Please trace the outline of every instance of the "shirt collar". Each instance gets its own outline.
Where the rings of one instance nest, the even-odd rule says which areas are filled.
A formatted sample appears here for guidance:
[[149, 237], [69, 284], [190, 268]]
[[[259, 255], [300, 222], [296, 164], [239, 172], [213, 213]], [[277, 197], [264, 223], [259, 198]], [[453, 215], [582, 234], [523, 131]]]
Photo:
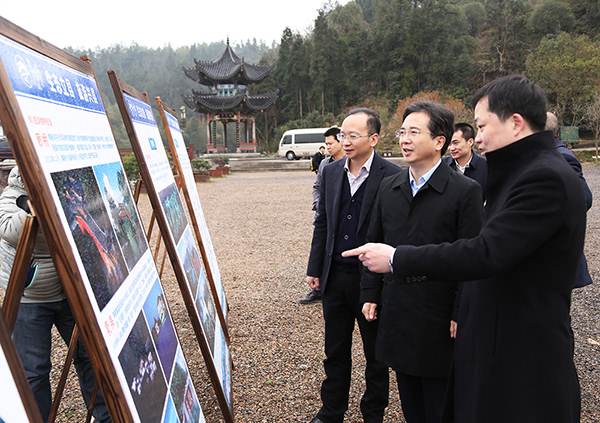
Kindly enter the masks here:
[[441, 158], [430, 170], [420, 177], [418, 187], [409, 166], [409, 178], [412, 191], [414, 197], [418, 191], [422, 188], [432, 175], [441, 163]]
[[[359, 176], [363, 171], [364, 168], [368, 174], [370, 171], [373, 161], [374, 155], [374, 149], [373, 149], [370, 157], [369, 158], [361, 168], [359, 171]], [[344, 165], [345, 172], [349, 172], [349, 164], [348, 166], [349, 161], [347, 158]]]
[[460, 166], [460, 165], [456, 159], [455, 161], [455, 165], [456, 163], [457, 168], [461, 169], [463, 173], [465, 169], [470, 167], [474, 156], [474, 152], [472, 150], [470, 160], [468, 161], [464, 167]]

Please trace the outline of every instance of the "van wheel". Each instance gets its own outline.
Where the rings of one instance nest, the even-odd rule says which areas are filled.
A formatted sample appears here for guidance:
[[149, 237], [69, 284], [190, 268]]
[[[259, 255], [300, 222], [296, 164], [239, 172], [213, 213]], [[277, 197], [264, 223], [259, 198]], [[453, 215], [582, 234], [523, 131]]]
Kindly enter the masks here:
[[286, 153], [286, 158], [291, 161], [292, 160], [296, 159], [296, 158], [295, 154], [291, 151], [290, 151]]

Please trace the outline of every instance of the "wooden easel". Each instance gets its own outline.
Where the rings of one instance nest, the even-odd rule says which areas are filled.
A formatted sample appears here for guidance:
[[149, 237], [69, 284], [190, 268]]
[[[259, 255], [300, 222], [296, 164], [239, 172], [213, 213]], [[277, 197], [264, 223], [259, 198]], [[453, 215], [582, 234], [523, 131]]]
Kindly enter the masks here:
[[[180, 193], [183, 193], [183, 197], [186, 203], [190, 218], [190, 221], [203, 262], [205, 271], [214, 300], [217, 305], [217, 312], [228, 345], [231, 346], [231, 341], [229, 331], [228, 323], [221, 306], [217, 289], [212, 269], [201, 233], [199, 225], [185, 180], [181, 163], [165, 113], [169, 113], [176, 118], [175, 110], [165, 105], [159, 97], [155, 97], [169, 145], [178, 175], [176, 179], [178, 189]], [[229, 306], [227, 303], [227, 310]]]
[[[20, 303], [25, 287], [26, 278], [34, 248], [37, 235], [39, 228], [39, 224], [31, 203], [29, 203], [31, 214], [26, 217], [23, 223], [7, 288], [2, 306], [2, 310], [6, 321], [9, 333], [12, 334], [15, 325]], [[79, 332], [77, 324], [75, 324], [72, 334], [67, 354], [59, 382], [57, 386], [48, 421], [48, 423], [54, 423], [56, 418], [66, 383], [70, 367], [79, 337]], [[88, 408], [87, 415], [85, 422], [90, 423], [98, 388], [98, 380], [96, 379], [92, 394], [92, 399]]]
[[[149, 226], [147, 231], [146, 236], [149, 246], [151, 245], [151, 236], [154, 228], [154, 224], [156, 220], [155, 213], [153, 209], [151, 216]], [[133, 198], [134, 196], [134, 201], [137, 207], [139, 198], [143, 184], [143, 180], [141, 178], [135, 183]], [[160, 248], [161, 247], [162, 235], [161, 231], [159, 230], [157, 235], [157, 239], [154, 252], [153, 257], [154, 262], [158, 265], [157, 259]], [[161, 259], [161, 264], [159, 272], [159, 278], [162, 278], [164, 268], [167, 255], [167, 251], [165, 247]]]

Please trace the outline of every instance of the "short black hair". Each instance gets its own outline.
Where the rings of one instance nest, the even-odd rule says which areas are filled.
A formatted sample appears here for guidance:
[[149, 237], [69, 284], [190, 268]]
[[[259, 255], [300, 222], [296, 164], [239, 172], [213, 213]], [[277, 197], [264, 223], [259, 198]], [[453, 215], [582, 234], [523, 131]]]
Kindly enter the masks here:
[[466, 123], [456, 123], [454, 127], [454, 132], [460, 131], [462, 133], [462, 137], [467, 141], [472, 138], [473, 140], [475, 137], [475, 133], [474, 129], [470, 124]]
[[376, 111], [368, 108], [363, 107], [361, 108], [356, 108], [351, 110], [347, 115], [350, 116], [356, 114], [360, 114], [362, 113], [368, 115], [367, 123], [367, 127], [370, 134], [379, 134], [381, 129], [381, 123], [379, 115]]
[[327, 130], [323, 135], [326, 139], [329, 136], [333, 136], [339, 143], [339, 141], [337, 138], [337, 133], [338, 135], [341, 131], [341, 129], [340, 128], [336, 126], [333, 126]]
[[451, 141], [454, 130], [454, 115], [452, 111], [441, 104], [426, 100], [421, 100], [410, 104], [405, 110], [403, 116], [403, 122], [409, 114], [420, 112], [427, 114], [430, 119], [428, 126], [428, 128], [431, 133], [432, 139], [438, 136], [442, 136], [445, 138], [445, 142], [440, 153], [443, 157]]
[[496, 114], [501, 121], [504, 122], [515, 113], [521, 115], [530, 126], [534, 132], [544, 131], [546, 122], [547, 100], [542, 89], [536, 84], [524, 75], [514, 74], [499, 78], [487, 84], [478, 90], [475, 94], [472, 101], [473, 107], [484, 97], [488, 97], [488, 108], [489, 112]]

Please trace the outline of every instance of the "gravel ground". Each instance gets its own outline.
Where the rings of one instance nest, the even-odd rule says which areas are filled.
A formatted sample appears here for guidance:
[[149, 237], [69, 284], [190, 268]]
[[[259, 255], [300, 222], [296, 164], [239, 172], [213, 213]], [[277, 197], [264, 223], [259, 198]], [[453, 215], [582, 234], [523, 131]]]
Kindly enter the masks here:
[[[232, 341], [234, 409], [237, 423], [269, 422], [309, 422], [320, 407], [319, 389], [323, 376], [323, 324], [320, 304], [302, 306], [296, 302], [308, 292], [304, 279], [312, 232], [311, 189], [315, 174], [307, 172], [267, 172], [263, 173], [239, 173], [198, 185], [204, 211], [211, 233], [230, 306], [229, 325]], [[588, 229], [585, 250], [594, 285], [574, 292], [572, 310], [575, 339], [575, 361], [579, 372], [582, 397], [582, 422], [600, 422], [600, 323], [597, 317], [600, 308], [599, 205], [588, 211]], [[168, 260], [162, 279], [181, 342], [184, 349], [207, 422], [223, 421], [196, 341]], [[359, 400], [364, 387], [363, 377], [364, 367], [359, 337], [356, 332], [353, 348], [355, 363], [347, 422], [360, 422]], [[84, 416], [75, 374], [71, 369], [71, 376], [62, 402], [58, 421], [81, 422]], [[386, 412], [385, 422], [403, 422], [395, 381], [390, 386], [390, 404]], [[596, 199], [600, 202], [600, 167], [584, 167], [584, 173]], [[148, 222], [151, 212], [147, 197], [141, 196], [140, 209], [144, 222]], [[57, 342], [53, 354], [54, 363], [60, 363], [66, 349]], [[58, 364], [53, 371], [53, 378], [57, 378]]]

